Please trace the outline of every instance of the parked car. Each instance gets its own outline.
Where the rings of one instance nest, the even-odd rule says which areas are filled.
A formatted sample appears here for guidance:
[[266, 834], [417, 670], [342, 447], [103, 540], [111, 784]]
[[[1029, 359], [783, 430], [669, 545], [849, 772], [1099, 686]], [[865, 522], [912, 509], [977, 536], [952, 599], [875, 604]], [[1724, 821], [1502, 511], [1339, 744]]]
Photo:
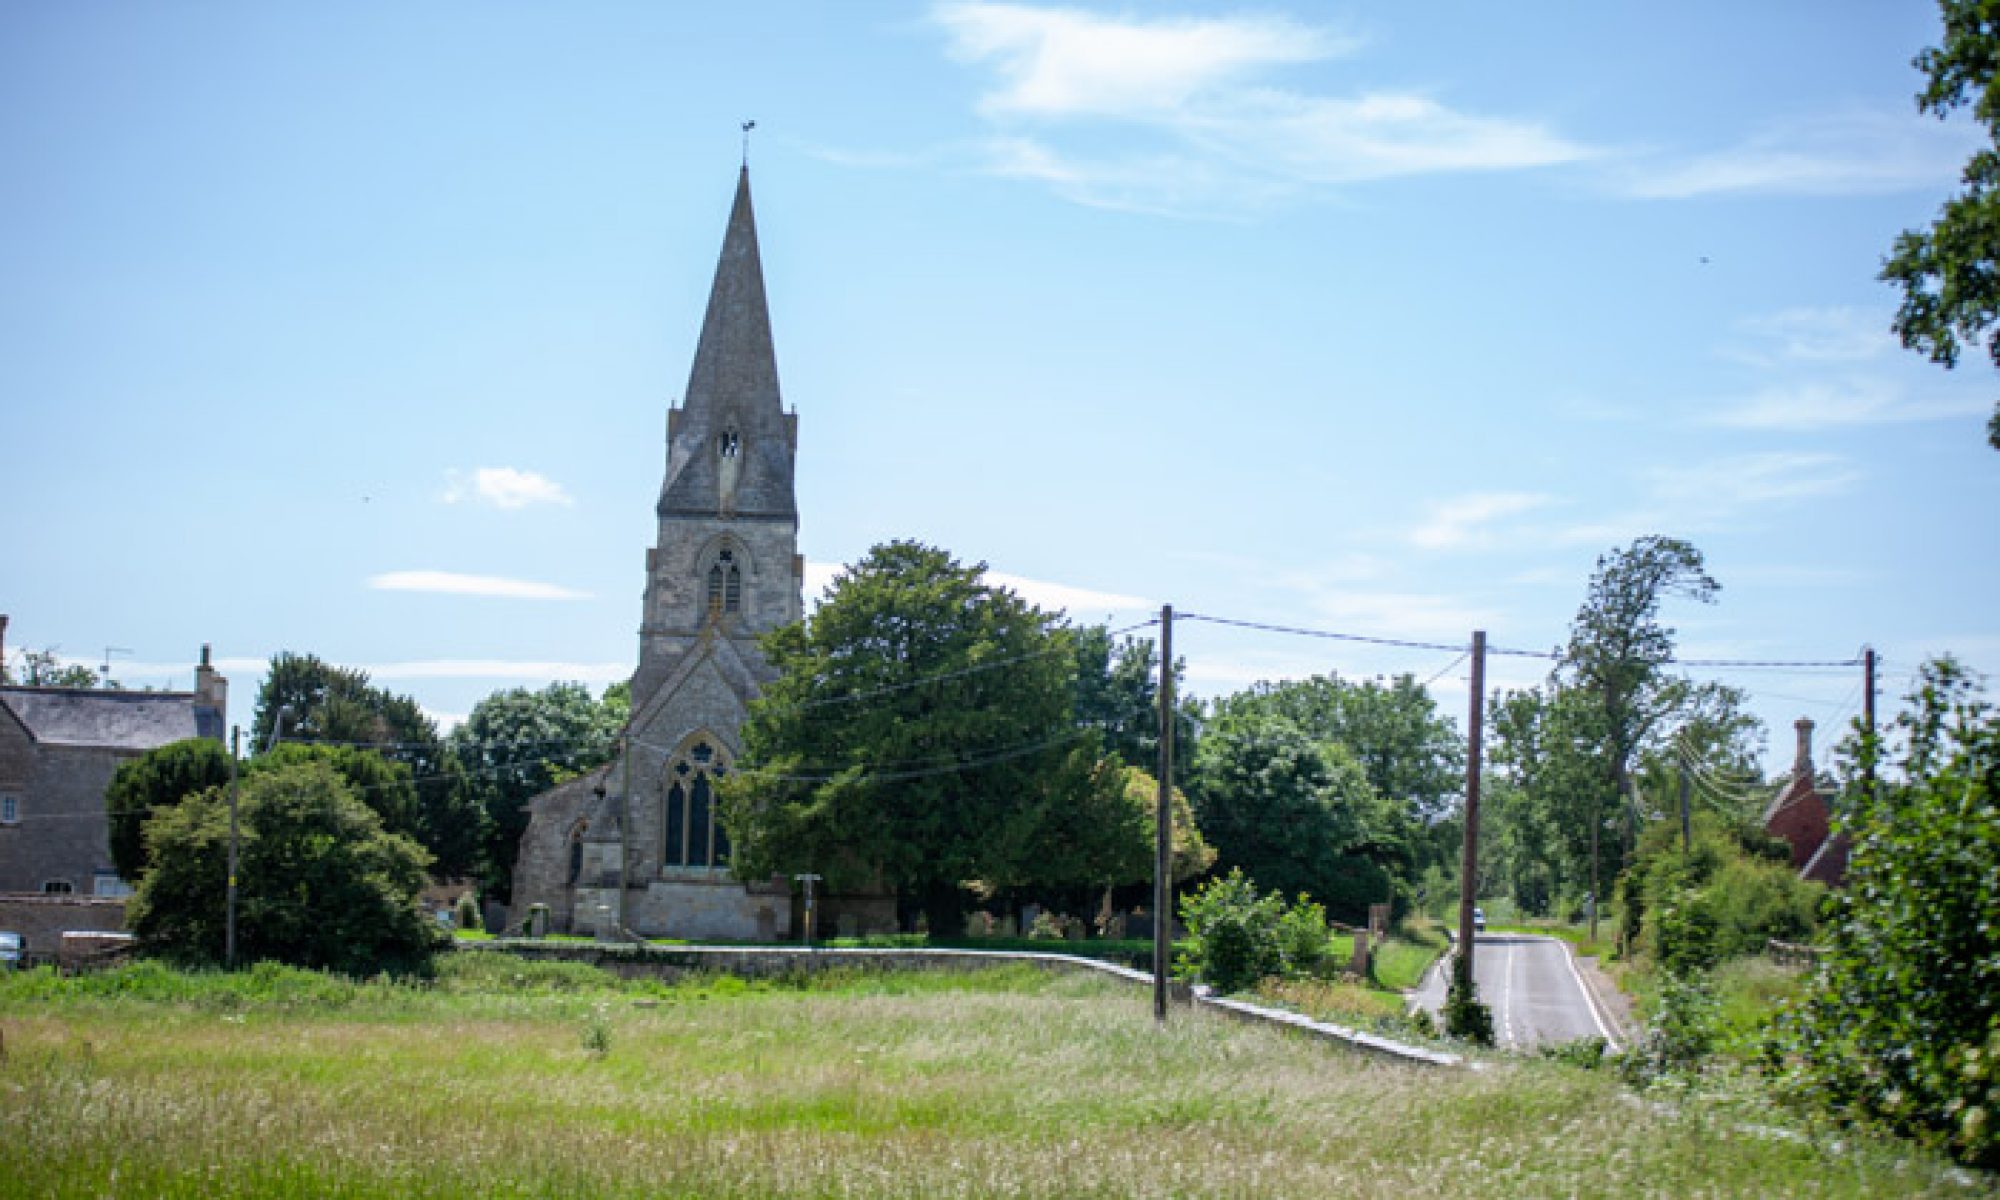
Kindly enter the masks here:
[[1475, 907], [1473, 910], [1473, 925], [1475, 932], [1484, 932], [1486, 928], [1486, 920], [1482, 908]]
[[0, 969], [11, 969], [19, 965], [23, 955], [23, 936], [13, 932], [0, 931]]

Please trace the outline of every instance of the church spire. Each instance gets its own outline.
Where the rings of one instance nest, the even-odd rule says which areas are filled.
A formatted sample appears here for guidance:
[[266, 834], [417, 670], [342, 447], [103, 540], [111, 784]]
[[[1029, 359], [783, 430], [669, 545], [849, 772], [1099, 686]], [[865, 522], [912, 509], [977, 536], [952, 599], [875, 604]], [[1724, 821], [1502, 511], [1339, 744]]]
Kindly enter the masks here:
[[783, 413], [746, 165], [739, 173], [734, 200], [683, 402], [670, 419], [668, 467], [659, 505], [659, 514], [796, 518], [792, 481], [793, 438], [790, 422]]

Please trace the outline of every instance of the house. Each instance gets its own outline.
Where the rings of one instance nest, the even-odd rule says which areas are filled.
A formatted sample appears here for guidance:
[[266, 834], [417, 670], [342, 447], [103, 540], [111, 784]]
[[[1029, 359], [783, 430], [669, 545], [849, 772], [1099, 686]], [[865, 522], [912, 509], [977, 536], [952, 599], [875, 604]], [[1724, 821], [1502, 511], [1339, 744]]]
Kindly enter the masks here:
[[0, 687], [0, 892], [58, 896], [120, 897], [131, 890], [112, 867], [109, 850], [105, 792], [119, 766], [158, 746], [197, 736], [222, 740], [226, 717], [227, 681], [211, 666], [209, 647], [203, 646], [194, 692], [24, 687]]
[[1841, 887], [1845, 880], [1849, 843], [1845, 834], [1833, 830], [1833, 789], [1815, 775], [1812, 754], [1813, 721], [1802, 718], [1795, 723], [1798, 741], [1794, 767], [1788, 779], [1780, 786], [1763, 815], [1762, 826], [1767, 833], [1784, 839], [1791, 847], [1791, 866], [1804, 878], [1833, 887]]

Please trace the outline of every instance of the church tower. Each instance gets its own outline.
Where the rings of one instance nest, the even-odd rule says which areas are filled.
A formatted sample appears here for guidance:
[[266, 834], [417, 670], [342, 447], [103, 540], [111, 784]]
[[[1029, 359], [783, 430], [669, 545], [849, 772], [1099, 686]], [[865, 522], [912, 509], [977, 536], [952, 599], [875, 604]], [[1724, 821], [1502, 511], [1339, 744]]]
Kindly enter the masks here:
[[794, 474], [797, 416], [783, 411], [746, 167], [741, 172], [684, 398], [668, 415], [665, 476], [658, 498], [656, 544], [648, 551], [637, 669], [632, 679], [632, 714], [618, 759], [607, 767], [532, 800], [515, 875], [514, 909], [545, 904], [555, 929], [684, 938], [776, 938], [790, 935], [790, 886], [782, 881], [743, 884], [730, 876], [728, 839], [716, 816], [715, 785], [736, 763], [747, 705], [771, 674], [756, 643], [758, 635], [802, 617], [803, 560], [798, 556]]

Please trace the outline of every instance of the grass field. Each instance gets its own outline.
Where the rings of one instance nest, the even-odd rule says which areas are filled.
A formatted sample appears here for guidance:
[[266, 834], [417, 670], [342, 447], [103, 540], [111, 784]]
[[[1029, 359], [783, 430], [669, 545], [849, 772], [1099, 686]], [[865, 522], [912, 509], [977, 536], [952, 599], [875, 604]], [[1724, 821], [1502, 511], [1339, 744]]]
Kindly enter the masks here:
[[1675, 1105], [1629, 1095], [1611, 1075], [1537, 1061], [1493, 1061], [1482, 1071], [1439, 1071], [1382, 1063], [1273, 1030], [1179, 1009], [1163, 1033], [1153, 1025], [1146, 989], [1021, 966], [913, 974], [833, 973], [751, 985], [735, 979], [622, 985], [591, 969], [468, 952], [452, 956], [431, 985], [361, 984], [267, 967], [229, 977], [190, 977], [149, 965], [68, 981], [40, 972], [0, 979], [0, 1195], [12, 1196], [727, 1196], [927, 1197], [946, 1196], [1860, 1196], [1969, 1194], [1981, 1185], [1903, 1147], [1849, 1139], [1844, 1147], [1743, 1129], [1779, 1120], [1729, 1092]]

